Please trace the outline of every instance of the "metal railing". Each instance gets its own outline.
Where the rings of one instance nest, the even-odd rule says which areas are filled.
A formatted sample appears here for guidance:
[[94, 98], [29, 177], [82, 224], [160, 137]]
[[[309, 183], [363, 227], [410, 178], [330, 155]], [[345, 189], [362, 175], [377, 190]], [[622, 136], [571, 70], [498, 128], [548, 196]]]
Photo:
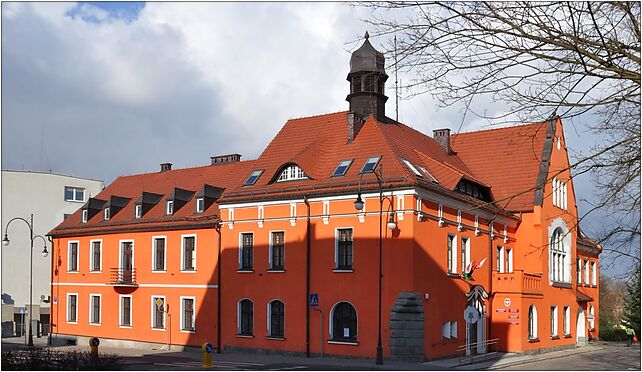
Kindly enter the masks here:
[[[498, 353], [499, 337], [494, 339], [486, 340], [468, 344], [461, 345], [457, 347], [457, 351], [459, 354], [459, 365], [466, 364], [471, 364], [480, 360], [486, 360], [492, 357], [497, 357]], [[482, 346], [485, 351], [484, 353], [477, 353], [478, 346]], [[471, 352], [467, 355], [466, 355], [469, 350]]]
[[136, 280], [136, 272], [134, 268], [110, 268], [110, 285], [118, 285], [133, 286], [137, 285]]

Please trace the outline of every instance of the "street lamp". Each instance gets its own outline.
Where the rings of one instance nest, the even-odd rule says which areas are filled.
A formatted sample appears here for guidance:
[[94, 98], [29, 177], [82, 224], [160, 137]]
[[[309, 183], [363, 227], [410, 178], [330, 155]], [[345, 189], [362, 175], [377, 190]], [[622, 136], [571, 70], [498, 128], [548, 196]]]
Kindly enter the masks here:
[[33, 347], [33, 334], [32, 330], [33, 302], [32, 298], [33, 284], [33, 250], [34, 240], [37, 238], [41, 238], [45, 244], [41, 253], [43, 257], [47, 257], [48, 253], [46, 246], [46, 240], [43, 236], [39, 235], [34, 235], [33, 228], [33, 214], [31, 214], [29, 222], [25, 218], [18, 217], [12, 218], [7, 224], [5, 228], [5, 232], [4, 237], [2, 241], [4, 246], [8, 246], [10, 243], [8, 236], [8, 228], [11, 223], [16, 220], [20, 220], [24, 222], [28, 225], [30, 232], [30, 278], [29, 301], [29, 325], [28, 346]]
[[[376, 177], [378, 185], [380, 206], [379, 215], [379, 270], [378, 293], [378, 332], [376, 356], [376, 365], [384, 365], [383, 359], [382, 340], [381, 334], [382, 332], [382, 250], [382, 232], [383, 228], [382, 224], [383, 210], [383, 204], [384, 200], [388, 200], [390, 209], [389, 218], [387, 222], [387, 228], [392, 231], [396, 229], [397, 225], [394, 219], [394, 213], [392, 196], [384, 196], [383, 191], [382, 165], [380, 164], [378, 168], [373, 170], [372, 172]], [[361, 196], [361, 180], [364, 174], [362, 172], [359, 179], [359, 192], [357, 198], [354, 203], [355, 209], [360, 212], [364, 207], [364, 202]]]

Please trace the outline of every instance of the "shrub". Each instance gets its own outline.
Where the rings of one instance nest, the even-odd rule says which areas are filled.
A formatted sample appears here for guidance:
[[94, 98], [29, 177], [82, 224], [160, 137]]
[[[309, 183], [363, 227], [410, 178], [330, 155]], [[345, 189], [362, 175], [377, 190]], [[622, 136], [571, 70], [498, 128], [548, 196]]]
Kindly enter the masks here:
[[32, 349], [30, 350], [18, 350], [2, 352], [2, 369], [5, 370], [117, 370], [121, 369], [119, 362], [118, 356], [114, 354], [100, 354], [95, 358], [87, 351], [82, 352], [76, 351], [66, 352], [43, 349]]
[[610, 326], [601, 328], [600, 327], [599, 336], [600, 339], [606, 341], [627, 341], [627, 335], [624, 329], [617, 327]]

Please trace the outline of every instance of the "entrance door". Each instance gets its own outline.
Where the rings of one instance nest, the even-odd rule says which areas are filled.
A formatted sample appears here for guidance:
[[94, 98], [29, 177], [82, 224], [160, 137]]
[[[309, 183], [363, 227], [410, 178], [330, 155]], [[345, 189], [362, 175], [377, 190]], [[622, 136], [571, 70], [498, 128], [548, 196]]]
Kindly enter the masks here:
[[120, 266], [119, 275], [119, 279], [121, 283], [133, 283], [133, 242], [122, 242], [121, 245]]
[[476, 344], [478, 340], [478, 321], [468, 325], [468, 338], [467, 336], [468, 345], [467, 349], [470, 350], [471, 355], [472, 354], [477, 354], [478, 352], [478, 348]]
[[582, 307], [580, 307], [578, 311], [577, 320], [577, 335], [576, 342], [586, 342], [586, 321], [584, 311]]

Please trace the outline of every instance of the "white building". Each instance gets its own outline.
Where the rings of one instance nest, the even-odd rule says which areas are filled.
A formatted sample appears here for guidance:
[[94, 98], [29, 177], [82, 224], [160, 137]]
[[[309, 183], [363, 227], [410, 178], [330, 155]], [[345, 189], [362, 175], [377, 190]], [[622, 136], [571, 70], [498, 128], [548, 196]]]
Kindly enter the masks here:
[[41, 172], [2, 170], [1, 186], [2, 236], [7, 233], [10, 244], [2, 247], [2, 338], [18, 334], [23, 330], [23, 322], [28, 322], [28, 315], [21, 315], [29, 310], [30, 259], [29, 226], [24, 221], [16, 220], [7, 225], [12, 218], [19, 217], [29, 221], [32, 213], [34, 234], [45, 238], [34, 238], [33, 259], [33, 321], [40, 320], [43, 326], [37, 331], [34, 326], [34, 338], [42, 331], [47, 333], [49, 323], [50, 303], [51, 253], [45, 258], [41, 253], [46, 242], [48, 253], [52, 252], [50, 243], [46, 238], [46, 234], [84, 204], [88, 198], [97, 195], [104, 187], [103, 181]]

